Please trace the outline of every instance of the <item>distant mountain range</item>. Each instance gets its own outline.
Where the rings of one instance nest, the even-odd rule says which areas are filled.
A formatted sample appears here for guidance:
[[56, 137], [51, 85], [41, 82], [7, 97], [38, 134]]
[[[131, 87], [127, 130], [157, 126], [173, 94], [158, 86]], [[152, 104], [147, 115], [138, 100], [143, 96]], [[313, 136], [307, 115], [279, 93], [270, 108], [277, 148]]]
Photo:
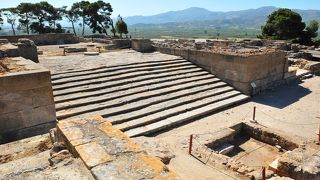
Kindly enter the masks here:
[[[130, 35], [134, 37], [157, 38], [169, 38], [173, 37], [180, 38], [196, 38], [239, 37], [255, 37], [261, 33], [261, 25], [265, 24], [268, 15], [279, 8], [271, 6], [267, 6], [256, 9], [251, 9], [238, 11], [220, 12], [215, 12], [202, 8], [194, 7], [178, 11], [172, 11], [151, 16], [137, 16], [123, 17], [129, 26]], [[316, 20], [320, 22], [320, 10], [305, 10], [293, 9], [302, 16], [304, 22], [307, 22], [311, 20]], [[2, 27], [0, 34], [12, 34], [10, 26], [6, 23]], [[64, 20], [59, 22], [63, 27], [71, 29], [68, 21]], [[86, 34], [92, 34], [91, 30], [86, 26]], [[79, 27], [76, 27], [77, 31], [81, 31]]]
[[[267, 6], [256, 9], [251, 9], [238, 11], [220, 12], [215, 12], [202, 8], [194, 7], [183, 10], [177, 11], [172, 11], [164, 13], [151, 16], [132, 16], [124, 18], [128, 25], [132, 27], [139, 27], [159, 25], [160, 24], [165, 25], [181, 25], [186, 23], [197, 24], [203, 24], [205, 23], [211, 26], [242, 26], [247, 27], [258, 28], [265, 23], [267, 16], [279, 8], [271, 6]], [[297, 12], [303, 17], [303, 21], [317, 20], [320, 21], [320, 10], [305, 10], [293, 9]]]

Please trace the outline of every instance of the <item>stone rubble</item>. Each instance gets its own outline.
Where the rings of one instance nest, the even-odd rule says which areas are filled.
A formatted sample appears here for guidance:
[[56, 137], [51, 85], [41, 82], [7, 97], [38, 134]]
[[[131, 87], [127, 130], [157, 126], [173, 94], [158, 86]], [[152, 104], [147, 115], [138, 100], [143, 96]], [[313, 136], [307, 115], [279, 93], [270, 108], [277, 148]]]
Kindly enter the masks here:
[[142, 137], [133, 138], [133, 139], [137, 144], [141, 145], [141, 148], [147, 152], [150, 155], [160, 158], [163, 163], [167, 165], [168, 164], [170, 163], [171, 159], [175, 158], [175, 155], [170, 150], [170, 148], [168, 144], [160, 140], [155, 139], [142, 136]]

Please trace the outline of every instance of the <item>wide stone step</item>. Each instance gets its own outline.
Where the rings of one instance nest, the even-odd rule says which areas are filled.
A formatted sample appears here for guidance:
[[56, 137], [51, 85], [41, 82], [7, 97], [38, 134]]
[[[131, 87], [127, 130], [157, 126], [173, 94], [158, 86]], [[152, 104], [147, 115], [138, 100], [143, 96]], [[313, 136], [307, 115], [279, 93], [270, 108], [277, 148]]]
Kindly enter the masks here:
[[110, 94], [110, 93], [102, 95], [97, 95], [93, 97], [86, 99], [78, 99], [66, 102], [67, 103], [57, 103], [56, 106], [56, 110], [60, 110], [64, 109], [73, 108], [96, 103], [96, 104], [104, 102], [115, 99], [117, 99], [141, 93], [148, 92], [155, 90], [166, 88], [170, 87], [184, 84], [191, 83], [195, 81], [205, 80], [209, 80], [214, 79], [212, 76], [208, 75], [203, 75], [205, 76], [199, 76], [180, 79], [179, 79], [175, 81], [171, 80], [171, 81], [168, 80], [163, 83], [157, 83], [153, 85], [148, 85], [148, 88], [144, 87], [132, 88], [128, 89], [130, 90], [118, 91], [115, 93]]
[[66, 72], [65, 74], [53, 75], [52, 81], [58, 81], [62, 79], [70, 78], [74, 77], [83, 76], [92, 75], [103, 72], [115, 72], [123, 70], [126, 70], [134, 68], [152, 67], [156, 66], [172, 64], [177, 63], [182, 63], [187, 61], [182, 59], [178, 59], [176, 60], [172, 60], [163, 62], [155, 63], [140, 64], [132, 66], [119, 66], [121, 67], [115, 66], [117, 67], [109, 66], [102, 66], [98, 68], [88, 69], [82, 71], [70, 72]]
[[97, 71], [108, 68], [113, 71], [130, 68], [130, 67], [145, 66], [152, 66], [158, 64], [174, 62], [185, 62], [186, 60], [180, 58], [176, 58], [174, 59], [158, 61], [150, 61], [133, 63], [116, 65], [112, 66], [102, 66], [95, 68], [84, 69], [72, 70], [67, 71], [63, 72], [53, 73], [52, 75], [52, 79], [56, 80], [57, 79], [76, 76], [80, 74], [84, 75], [94, 73], [94, 71]]
[[143, 88], [151, 86], [157, 84], [167, 83], [169, 81], [174, 81], [191, 78], [194, 77], [203, 77], [201, 78], [211, 77], [215, 77], [204, 71], [188, 71], [186, 72], [177, 74], [177, 73], [169, 75], [169, 76], [166, 75], [156, 76], [152, 78], [149, 78], [145, 81], [140, 79], [140, 80], [133, 83], [116, 83], [104, 85], [108, 87], [102, 88], [98, 91], [84, 92], [69, 94], [70, 95], [57, 96], [53, 99], [55, 99], [55, 103], [57, 104], [69, 101], [87, 98], [94, 97], [107, 94], [113, 93], [117, 93], [121, 91], [131, 90], [142, 87]]
[[193, 68], [196, 66], [195, 65], [188, 63], [183, 63], [185, 64], [174, 65], [162, 66], [158, 68], [149, 68], [145, 69], [128, 71], [120, 73], [109, 73], [98, 75], [94, 75], [87, 77], [81, 77], [77, 79], [76, 77], [72, 78], [75, 80], [71, 80], [69, 83], [55, 84], [53, 81], [54, 89], [55, 90], [59, 90], [69, 88], [86, 85], [87, 84], [98, 84], [102, 82], [111, 81], [115, 81], [134, 77], [139, 76], [146, 74], [154, 74], [154, 72], [161, 72], [161, 70], [169, 70], [177, 68]]
[[[102, 114], [102, 116], [108, 118], [108, 119], [113, 125], [118, 124], [145, 117], [162, 111], [167, 109], [176, 107], [196, 101], [199, 99], [201, 99], [209, 97], [233, 90], [234, 89], [221, 82], [219, 82], [212, 85], [200, 88], [194, 88], [184, 92], [185, 93], [176, 93], [176, 96], [172, 98], [166, 98], [161, 100], [156, 103], [149, 104], [145, 104], [142, 108], [135, 110], [135, 111], [119, 113], [117, 114], [113, 112], [107, 112], [106, 114]], [[112, 115], [115, 114], [117, 115]]]
[[[159, 121], [167, 117], [173, 116], [177, 114], [185, 112], [185, 111], [195, 109], [208, 104], [209, 103], [213, 103], [215, 99], [218, 101], [224, 98], [229, 98], [236, 95], [240, 95], [238, 91], [232, 91], [233, 89], [229, 87], [225, 87], [215, 90], [207, 91], [206, 93], [201, 96], [196, 98], [191, 96], [191, 97], [182, 98], [186, 101], [180, 102], [169, 102], [168, 101], [167, 106], [162, 106], [158, 112], [150, 113], [149, 114], [149, 115], [140, 116], [140, 118], [135, 119], [119, 124], [114, 125], [121, 130], [124, 131], [155, 122]], [[113, 122], [112, 117], [110, 117], [106, 119], [108, 119]], [[154, 107], [154, 109], [159, 109], [159, 107]], [[177, 103], [175, 104], [170, 104], [172, 103]]]
[[[130, 103], [136, 102], [139, 104], [144, 104], [154, 101], [158, 98], [159, 99], [167, 99], [164, 97], [182, 97], [178, 94], [183, 95], [189, 91], [189, 89], [198, 88], [203, 88], [206, 86], [213, 86], [213, 84], [219, 81], [219, 79], [211, 79], [207, 80], [202, 80], [189, 83], [172, 87], [165, 88], [152, 91], [145, 92], [140, 94], [137, 94], [122, 98], [104, 102], [103, 103], [84, 106], [57, 112], [57, 116], [59, 120], [78, 115], [95, 111], [99, 111], [99, 114], [104, 114], [110, 112], [110, 108], [115, 107], [126, 105]], [[107, 112], [103, 113], [104, 112], [100, 110], [107, 110]], [[125, 107], [124, 110], [128, 111]], [[131, 108], [130, 110], [135, 110]]]
[[[191, 88], [185, 90], [172, 93], [166, 95], [156, 96], [151, 98], [153, 99], [147, 99], [126, 104], [125, 105], [112, 108], [110, 108], [99, 111], [99, 115], [100, 114], [105, 118], [113, 117], [119, 115], [132, 112], [138, 111], [140, 110], [156, 104], [167, 102], [173, 100], [180, 100], [187, 96], [196, 94], [212, 90], [226, 86], [226, 84], [222, 82], [217, 82], [214, 86], [208, 85], [199, 87], [195, 87]], [[111, 120], [114, 118], [110, 118], [109, 122], [118, 123], [125, 122], [121, 120], [115, 121]]]
[[209, 104], [200, 108], [198, 108], [179, 114], [178, 115], [169, 117], [165, 119], [145, 126], [139, 127], [125, 131], [125, 132], [129, 137], [133, 137], [141, 135], [145, 135], [153, 133], [184, 122], [189, 121], [203, 115], [213, 112], [231, 105], [247, 100], [249, 97], [245, 95], [241, 94], [238, 95], [230, 98], [229, 98], [218, 101]]
[[[92, 83], [88, 84], [85, 83], [87, 82], [83, 82], [83, 84], [79, 85], [74, 85], [71, 83], [68, 87], [60, 88], [57, 90], [58, 88], [54, 86], [53, 88], [54, 90], [54, 96], [56, 96], [70, 94], [77, 92], [86, 92], [98, 90], [102, 88], [107, 88], [103, 85], [101, 85], [102, 84], [104, 83], [116, 81], [116, 83], [120, 83], [118, 81], [125, 80], [121, 82], [125, 84], [131, 82], [135, 80], [144, 80], [150, 76], [148, 75], [154, 75], [161, 74], [161, 73], [170, 75], [170, 73], [176, 73], [177, 71], [190, 70], [201, 70], [201, 68], [197, 69], [193, 67], [178, 67], [180, 68], [175, 68], [167, 70], [155, 71], [150, 72], [136, 75], [134, 76], [131, 75], [124, 77], [109, 79], [109, 78], [102, 80], [101, 79]], [[100, 85], [100, 87], [99, 88], [99, 83]]]
[[69, 84], [73, 82], [86, 81], [99, 79], [100, 78], [117, 76], [118, 77], [121, 75], [127, 75], [131, 73], [138, 72], [152, 71], [162, 69], [166, 69], [174, 67], [181, 67], [185, 65], [193, 65], [192, 63], [188, 62], [176, 62], [174, 63], [170, 63], [163, 65], [156, 65], [149, 67], [133, 68], [125, 69], [117, 71], [106, 70], [98, 71], [96, 73], [84, 75], [79, 74], [72, 77], [62, 78], [64, 79], [54, 80], [52, 81], [52, 85], [56, 86], [57, 85]]

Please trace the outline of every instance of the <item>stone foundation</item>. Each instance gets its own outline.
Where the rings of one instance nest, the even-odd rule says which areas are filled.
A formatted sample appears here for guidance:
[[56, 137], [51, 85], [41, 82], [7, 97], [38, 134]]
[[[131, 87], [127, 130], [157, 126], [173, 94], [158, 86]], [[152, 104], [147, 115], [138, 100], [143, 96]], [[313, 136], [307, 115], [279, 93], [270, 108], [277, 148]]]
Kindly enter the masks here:
[[114, 45], [118, 48], [130, 48], [131, 46], [131, 40], [129, 39], [113, 39], [112, 42], [113, 46]]
[[79, 43], [79, 38], [73, 35], [74, 34], [64, 33], [51, 33], [49, 34], [45, 34], [31, 35], [27, 35], [9, 36], [0, 36], [0, 39], [9, 39], [7, 40], [11, 43], [17, 43], [20, 38], [24, 38], [32, 40], [37, 45], [48, 45], [67, 44], [72, 44]]
[[[193, 50], [180, 48], [175, 48], [157, 47], [157, 50], [162, 53], [180, 56], [196, 64], [204, 69], [220, 78], [242, 92], [246, 94], [255, 94], [259, 92], [282, 83], [284, 79], [284, 75], [288, 70], [288, 64], [284, 53], [280, 51], [273, 51], [269, 52], [250, 55], [224, 54], [218, 52], [214, 52], [197, 50]], [[252, 82], [254, 84], [252, 87]]]
[[22, 38], [18, 40], [18, 44], [17, 44], [19, 51], [19, 56], [23, 57], [24, 58], [32, 60], [34, 62], [38, 63], [38, 56], [37, 47], [32, 40]]
[[150, 39], [132, 39], [131, 43], [132, 49], [137, 51], [140, 52], [150, 52], [154, 50], [153, 45], [152, 47], [152, 43]]
[[50, 128], [54, 127], [56, 121], [55, 106], [53, 96], [50, 71], [28, 60], [21, 58], [13, 58], [12, 61], [16, 61], [16, 64], [24, 67], [22, 71], [6, 73], [0, 76], [0, 143], [7, 142], [32, 136], [48, 132]]
[[100, 116], [95, 117], [82, 118], [60, 121], [57, 125], [57, 136], [59, 141], [63, 141], [67, 146], [69, 150], [75, 157], [79, 157], [97, 180], [110, 179], [179, 179], [173, 171], [169, 170], [169, 168], [162, 163], [159, 158], [151, 156], [141, 149], [142, 148], [120, 130], [112, 126], [112, 124]]

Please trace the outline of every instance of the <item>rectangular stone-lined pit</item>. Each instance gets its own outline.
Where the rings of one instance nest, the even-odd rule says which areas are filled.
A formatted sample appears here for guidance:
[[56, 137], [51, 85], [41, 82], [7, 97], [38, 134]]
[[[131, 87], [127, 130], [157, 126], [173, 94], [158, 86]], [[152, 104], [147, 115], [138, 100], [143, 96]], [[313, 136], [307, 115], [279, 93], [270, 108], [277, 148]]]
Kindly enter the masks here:
[[[288, 137], [281, 134], [281, 132], [270, 131], [270, 130], [253, 123], [241, 123], [234, 126], [220, 130], [211, 134], [195, 136], [196, 140], [202, 144], [203, 146], [196, 145], [192, 154], [204, 162], [211, 165], [218, 166], [223, 169], [234, 172], [240, 176], [252, 178], [253, 175], [256, 178], [260, 178], [261, 174], [261, 168], [266, 166], [268, 175], [276, 173], [278, 171], [272, 168], [273, 164], [284, 154], [299, 147], [300, 139], [296, 137]], [[204, 149], [205, 145], [208, 149]]]
[[11, 61], [14, 61], [18, 66], [23, 67], [21, 71], [14, 72], [10, 72], [0, 75], [0, 142], [7, 142], [47, 132], [49, 128], [54, 127], [56, 120], [55, 106], [53, 98], [53, 93], [52, 89], [50, 71], [31, 61], [21, 58], [12, 58]]

